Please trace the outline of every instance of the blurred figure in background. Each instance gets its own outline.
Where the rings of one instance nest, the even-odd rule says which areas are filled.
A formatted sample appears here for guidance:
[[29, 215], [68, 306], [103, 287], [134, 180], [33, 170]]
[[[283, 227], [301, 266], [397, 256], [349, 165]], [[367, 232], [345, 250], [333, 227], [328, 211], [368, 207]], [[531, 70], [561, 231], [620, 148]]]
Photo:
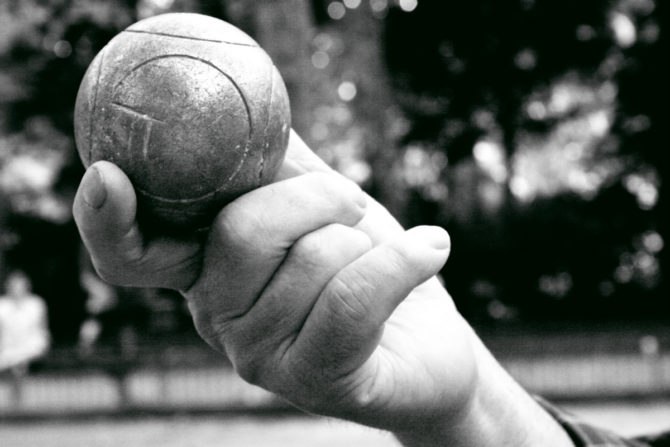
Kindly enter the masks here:
[[50, 335], [47, 320], [47, 308], [43, 299], [32, 293], [30, 281], [26, 274], [20, 271], [15, 271], [8, 276], [5, 287], [5, 294], [0, 297], [0, 371], [8, 370], [13, 379], [14, 387], [14, 398], [16, 403], [20, 402], [22, 381], [28, 372], [31, 362], [45, 355], [50, 345]]
[[103, 329], [101, 316], [117, 305], [117, 298], [112, 287], [102, 281], [94, 274], [87, 270], [80, 275], [80, 281], [87, 294], [86, 306], [87, 316], [79, 328], [78, 349], [80, 355], [85, 356], [90, 355], [93, 351], [95, 345], [99, 339]]

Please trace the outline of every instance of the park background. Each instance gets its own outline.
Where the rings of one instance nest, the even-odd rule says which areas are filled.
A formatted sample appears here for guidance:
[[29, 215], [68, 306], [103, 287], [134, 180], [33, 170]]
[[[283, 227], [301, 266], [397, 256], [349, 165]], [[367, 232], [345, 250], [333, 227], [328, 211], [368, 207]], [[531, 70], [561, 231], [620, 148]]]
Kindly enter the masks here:
[[[92, 58], [113, 36], [138, 19], [173, 11], [199, 12], [227, 20], [252, 35], [271, 56], [283, 76], [290, 95], [294, 128], [322, 158], [386, 205], [404, 225], [435, 224], [449, 230], [454, 248], [442, 275], [459, 308], [512, 373], [530, 389], [572, 405], [588, 402], [621, 402], [634, 410], [604, 422], [615, 426], [652, 420], [639, 405], [650, 404], [670, 424], [670, 301], [667, 288], [668, 242], [668, 4], [653, 0], [474, 0], [469, 2], [417, 0], [1, 0], [0, 5], [0, 285], [13, 270], [23, 270], [31, 279], [33, 291], [47, 302], [52, 345], [48, 354], [32, 365], [19, 402], [12, 401], [9, 381], [0, 376], [0, 435], [16, 442], [46, 416], [54, 425], [42, 434], [46, 446], [65, 431], [74, 438], [93, 434], [90, 417], [160, 417], [156, 431], [175, 424], [174, 416], [210, 418], [215, 415], [269, 415], [255, 429], [291, 426], [293, 409], [260, 391], [244, 385], [229, 374], [229, 365], [198, 340], [181, 297], [170, 290], [118, 288], [106, 285], [94, 274], [71, 217], [72, 200], [83, 171], [73, 141], [73, 107], [79, 83]], [[114, 436], [135, 435], [128, 420]], [[301, 425], [295, 438], [310, 438]]]

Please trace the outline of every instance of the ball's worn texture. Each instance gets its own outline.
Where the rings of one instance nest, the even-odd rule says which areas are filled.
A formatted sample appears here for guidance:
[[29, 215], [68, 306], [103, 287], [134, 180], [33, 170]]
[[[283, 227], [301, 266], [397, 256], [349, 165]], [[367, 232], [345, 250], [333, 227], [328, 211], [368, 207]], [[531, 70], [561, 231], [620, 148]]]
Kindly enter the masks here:
[[230, 24], [208, 16], [185, 13], [174, 13], [157, 16], [137, 22], [113, 38], [97, 55], [86, 72], [77, 96], [75, 111], [75, 140], [85, 167], [99, 160], [108, 160], [118, 165], [129, 177], [137, 191], [139, 217], [167, 227], [192, 228], [207, 226], [223, 205], [240, 195], [272, 180], [284, 157], [290, 128], [289, 102], [284, 83], [269, 57], [252, 38]]

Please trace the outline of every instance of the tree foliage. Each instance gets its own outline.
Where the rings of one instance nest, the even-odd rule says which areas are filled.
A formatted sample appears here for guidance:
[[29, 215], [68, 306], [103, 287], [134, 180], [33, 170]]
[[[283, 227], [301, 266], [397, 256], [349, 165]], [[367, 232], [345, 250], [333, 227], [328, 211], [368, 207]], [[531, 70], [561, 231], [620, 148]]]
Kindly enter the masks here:
[[386, 53], [398, 100], [412, 123], [403, 143], [446, 155], [448, 162], [441, 180], [451, 188], [436, 199], [424, 186], [416, 191], [411, 207], [413, 223], [426, 219], [425, 211], [433, 214], [432, 220], [451, 229], [455, 247], [445, 278], [463, 309], [491, 318], [505, 318], [521, 314], [591, 318], [669, 315], [663, 284], [667, 237], [667, 139], [663, 130], [666, 122], [667, 75], [666, 5], [651, 0], [583, 1], [481, 1], [473, 2], [420, 2], [412, 15], [392, 9], [387, 20]]
[[[443, 275], [465, 316], [488, 321], [542, 318], [613, 318], [670, 316], [666, 284], [668, 226], [667, 93], [667, 4], [652, 0], [560, 0], [392, 1], [285, 0], [256, 2], [243, 0], [5, 0], [0, 5], [0, 280], [14, 267], [25, 270], [49, 305], [51, 326], [57, 341], [73, 341], [91, 308], [90, 289], [81, 276], [91, 272], [68, 210], [83, 170], [77, 157], [72, 136], [73, 106], [79, 82], [90, 61], [109, 39], [135, 20], [167, 11], [195, 11], [230, 20], [261, 41], [283, 73], [293, 100], [294, 125], [323, 158], [389, 206], [406, 225], [433, 223], [449, 229], [455, 248]], [[184, 311], [178, 297], [163, 290], [150, 294], [116, 289], [108, 325], [118, 329], [128, 312], [145, 316], [131, 324], [150, 328], [153, 315], [162, 315], [162, 328], [183, 327]], [[177, 315], [166, 325], [166, 314]]]

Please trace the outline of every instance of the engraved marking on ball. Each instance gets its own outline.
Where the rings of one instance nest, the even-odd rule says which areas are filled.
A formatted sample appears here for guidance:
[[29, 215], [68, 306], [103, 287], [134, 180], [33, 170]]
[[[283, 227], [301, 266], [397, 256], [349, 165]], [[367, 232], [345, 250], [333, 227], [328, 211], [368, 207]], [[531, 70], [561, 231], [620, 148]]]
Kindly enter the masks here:
[[94, 147], [94, 141], [93, 137], [94, 125], [95, 118], [97, 114], [95, 113], [96, 109], [99, 88], [102, 71], [105, 53], [105, 48], [100, 53], [100, 61], [97, 67], [97, 71], [96, 80], [94, 88], [94, 96], [92, 105], [89, 112], [90, 116], [89, 121], [89, 137], [88, 158], [87, 162], [90, 166]]
[[222, 40], [213, 39], [201, 38], [190, 36], [185, 36], [167, 33], [157, 32], [153, 31], [135, 30], [130, 30], [128, 29], [123, 32], [135, 33], [140, 34], [145, 34], [157, 36], [191, 40], [205, 42], [216, 43], [220, 43], [232, 45], [235, 45], [253, 48], [260, 48], [259, 46], [245, 43]]
[[127, 149], [130, 153], [136, 153], [137, 151], [133, 150], [133, 144], [136, 135], [137, 123], [141, 123], [144, 124], [140, 127], [142, 130], [142, 135], [140, 139], [142, 141], [141, 150], [142, 156], [146, 159], [148, 155], [150, 137], [152, 128], [154, 123], [166, 124], [164, 121], [150, 116], [130, 106], [122, 104], [118, 102], [112, 102], [111, 105], [115, 109], [132, 117], [133, 121], [131, 127], [131, 131], [128, 136]]
[[[270, 113], [268, 113], [265, 125], [263, 131], [263, 140], [265, 141], [265, 145], [261, 150], [260, 156], [261, 154], [258, 170], [257, 177], [259, 186], [262, 182], [265, 165], [266, 154], [269, 147], [269, 142], [266, 137], [268, 129], [270, 122]], [[268, 105], [268, 110], [272, 110], [272, 106], [274, 97], [275, 83], [275, 77], [273, 71], [274, 67], [275, 66], [271, 65], [270, 70], [270, 76], [271, 80], [270, 93], [269, 95], [270, 101]]]
[[[212, 68], [224, 76], [230, 83], [236, 91], [244, 107], [248, 125], [248, 132], [244, 146], [244, 151], [228, 177], [221, 180], [220, 186], [209, 192], [197, 197], [175, 199], [159, 196], [136, 186], [136, 190], [148, 197], [161, 202], [168, 203], [189, 203], [199, 201], [214, 196], [227, 187], [227, 186], [241, 170], [251, 150], [251, 143], [255, 126], [252, 120], [251, 108], [242, 90], [236, 81], [224, 71], [211, 62], [205, 59], [187, 54], [163, 54], [145, 60], [140, 63], [127, 72], [125, 76], [114, 85], [113, 90], [115, 92], [121, 87], [124, 82], [138, 70], [147, 65], [162, 59], [175, 58], [183, 58], [203, 63]], [[150, 119], [154, 122], [169, 124], [164, 121], [152, 118], [132, 107], [114, 101], [112, 104], [116, 106], [119, 111], [122, 106], [126, 112], [130, 113], [131, 111], [145, 118]], [[148, 34], [155, 34], [148, 32], [142, 32]], [[111, 96], [116, 97], [116, 92]], [[168, 36], [171, 37], [182, 37], [180, 36]], [[132, 144], [129, 137], [129, 144]], [[147, 147], [149, 141], [147, 137]]]

